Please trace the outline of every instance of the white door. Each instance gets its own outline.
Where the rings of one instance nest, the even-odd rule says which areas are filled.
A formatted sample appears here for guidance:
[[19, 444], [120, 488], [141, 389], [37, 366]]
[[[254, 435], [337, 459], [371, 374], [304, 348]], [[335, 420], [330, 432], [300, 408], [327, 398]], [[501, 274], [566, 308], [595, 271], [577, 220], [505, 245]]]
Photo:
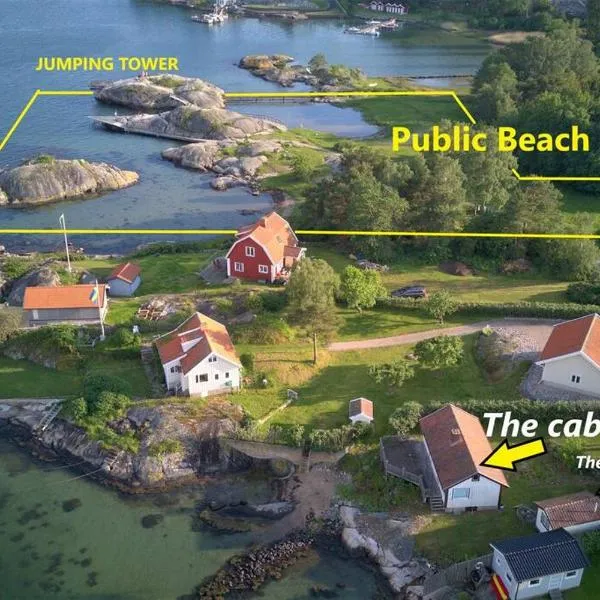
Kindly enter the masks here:
[[555, 574], [551, 576], [549, 580], [548, 589], [551, 590], [560, 589], [563, 577], [563, 573], [558, 573], [560, 574]]

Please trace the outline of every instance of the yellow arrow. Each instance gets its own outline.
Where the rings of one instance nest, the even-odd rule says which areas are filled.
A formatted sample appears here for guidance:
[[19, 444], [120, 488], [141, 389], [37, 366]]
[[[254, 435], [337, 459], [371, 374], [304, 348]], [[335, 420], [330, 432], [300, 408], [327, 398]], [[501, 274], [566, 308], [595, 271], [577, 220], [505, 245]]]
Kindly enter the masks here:
[[509, 471], [516, 471], [516, 463], [546, 454], [547, 450], [543, 438], [536, 438], [536, 439], [509, 446], [507, 439], [503, 440], [481, 464], [481, 466], [491, 467]]

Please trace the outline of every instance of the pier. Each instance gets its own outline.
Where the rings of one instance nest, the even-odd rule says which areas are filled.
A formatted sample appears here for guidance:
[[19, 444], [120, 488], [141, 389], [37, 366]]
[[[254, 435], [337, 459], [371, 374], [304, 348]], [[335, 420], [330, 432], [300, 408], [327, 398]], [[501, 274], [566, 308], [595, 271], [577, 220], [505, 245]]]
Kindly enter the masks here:
[[156, 132], [129, 126], [121, 121], [118, 117], [88, 116], [94, 123], [103, 127], [111, 131], [115, 131], [121, 133], [129, 133], [149, 136], [159, 138], [169, 139], [191, 143], [200, 142], [204, 140], [204, 138], [199, 138]]

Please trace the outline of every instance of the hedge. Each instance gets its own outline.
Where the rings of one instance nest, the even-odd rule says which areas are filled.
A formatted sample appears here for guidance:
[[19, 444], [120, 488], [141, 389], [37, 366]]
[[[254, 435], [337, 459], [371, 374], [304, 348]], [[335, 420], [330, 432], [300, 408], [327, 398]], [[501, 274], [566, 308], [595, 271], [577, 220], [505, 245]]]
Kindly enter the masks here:
[[[552, 303], [530, 302], [504, 303], [478, 302], [458, 302], [456, 314], [465, 316], [498, 317], [542, 318], [557, 319], [571, 319], [587, 315], [591, 313], [600, 313], [600, 305], [589, 305], [566, 303]], [[377, 302], [377, 306], [403, 310], [425, 311], [425, 305], [424, 301], [405, 298], [380, 298]]]
[[[489, 399], [490, 400], [466, 399], [453, 403], [483, 420], [484, 413], [511, 412], [511, 418], [523, 421], [534, 417], [540, 424], [546, 424], [555, 419], [562, 419], [567, 420], [575, 418], [579, 419], [589, 411], [597, 411], [600, 407], [600, 403], [593, 401], [563, 401], [551, 402], [530, 400], [522, 398], [513, 400]], [[424, 414], [428, 414], [444, 406], [447, 402], [439, 401], [424, 404]]]

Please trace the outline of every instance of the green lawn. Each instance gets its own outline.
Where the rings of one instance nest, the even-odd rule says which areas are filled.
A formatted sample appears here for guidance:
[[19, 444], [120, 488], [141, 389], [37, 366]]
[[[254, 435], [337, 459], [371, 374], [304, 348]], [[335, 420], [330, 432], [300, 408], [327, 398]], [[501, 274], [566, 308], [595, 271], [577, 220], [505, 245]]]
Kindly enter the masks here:
[[[445, 288], [462, 301], [515, 302], [525, 301], [554, 302], [565, 301], [564, 292], [568, 284], [567, 282], [553, 281], [547, 277], [535, 273], [508, 275], [491, 272], [479, 272], [475, 275], [463, 277], [443, 273], [436, 265], [425, 265], [412, 260], [403, 260], [389, 266], [390, 270], [381, 276], [386, 289], [391, 290], [411, 284], [425, 285], [430, 293]], [[319, 245], [310, 245], [308, 251], [309, 256], [323, 258], [340, 274], [346, 266], [354, 263], [347, 256]]]
[[29, 397], [33, 398], [46, 397], [61, 397], [73, 395], [80, 393], [84, 376], [88, 374], [104, 374], [117, 376], [127, 381], [131, 387], [132, 394], [137, 397], [147, 397], [152, 392], [140, 360], [136, 359], [127, 359], [112, 357], [109, 352], [101, 354], [97, 352], [92, 354], [87, 362], [87, 368], [83, 370], [72, 368], [61, 370], [50, 369], [25, 360], [14, 360], [0, 356], [0, 398], [10, 398]]
[[[211, 260], [215, 253], [210, 251], [201, 253], [197, 252], [156, 255], [130, 259], [134, 263], [139, 264], [142, 270], [142, 283], [136, 292], [136, 296], [164, 293], [181, 293], [196, 290], [203, 286], [198, 274], [207, 263]], [[77, 267], [91, 271], [100, 278], [108, 276], [114, 267], [124, 259], [87, 259], [73, 264]]]
[[[373, 381], [367, 372], [370, 364], [396, 360], [405, 356], [413, 347], [408, 346], [345, 352], [329, 353], [324, 367], [311, 367], [314, 375], [293, 389], [299, 392], [299, 399], [283, 411], [274, 415], [272, 423], [289, 424], [299, 423], [319, 428], [339, 426], [347, 422], [348, 401], [358, 396], [364, 396], [372, 400], [375, 406], [375, 426], [374, 431], [376, 436], [390, 433], [388, 417], [399, 404], [409, 401], [458, 401], [470, 398], [486, 398], [495, 399], [515, 397], [519, 383], [527, 366], [523, 365], [505, 380], [494, 384], [488, 382], [485, 375], [475, 361], [474, 352], [475, 336], [466, 336], [465, 341], [465, 355], [463, 361], [455, 367], [436, 372], [427, 369], [417, 368], [415, 377], [404, 384], [398, 391], [391, 393], [382, 385]], [[288, 361], [294, 360], [294, 353], [287, 356]]]
[[[508, 479], [510, 487], [503, 492], [502, 500], [505, 507], [503, 511], [486, 511], [453, 515], [445, 514], [429, 515], [429, 521], [416, 536], [417, 549], [431, 560], [446, 564], [478, 556], [489, 552], [489, 542], [515, 536], [524, 535], [535, 532], [534, 527], [523, 523], [518, 519], [515, 509], [520, 504], [531, 504], [535, 501], [588, 489], [594, 492], [598, 485], [593, 480], [571, 473], [551, 454], [531, 461], [520, 463], [518, 473], [509, 475]], [[590, 596], [580, 595], [572, 598], [589, 598]]]

